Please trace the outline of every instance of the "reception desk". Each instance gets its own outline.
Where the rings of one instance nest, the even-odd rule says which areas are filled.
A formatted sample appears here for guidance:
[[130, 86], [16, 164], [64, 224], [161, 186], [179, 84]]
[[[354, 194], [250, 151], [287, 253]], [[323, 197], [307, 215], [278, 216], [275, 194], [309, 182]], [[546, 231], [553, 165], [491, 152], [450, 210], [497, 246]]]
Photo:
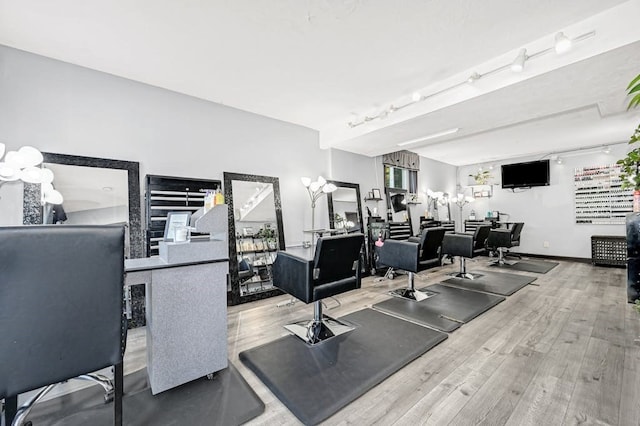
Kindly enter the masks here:
[[201, 218], [211, 222], [212, 216], [214, 225], [206, 230], [196, 224], [199, 232], [211, 232], [212, 240], [178, 244], [161, 242], [161, 256], [125, 261], [125, 285], [145, 284], [147, 352], [147, 367], [152, 394], [156, 394], [226, 368], [228, 363], [227, 346], [227, 304], [228, 247], [226, 237], [227, 211], [220, 206], [216, 207]]

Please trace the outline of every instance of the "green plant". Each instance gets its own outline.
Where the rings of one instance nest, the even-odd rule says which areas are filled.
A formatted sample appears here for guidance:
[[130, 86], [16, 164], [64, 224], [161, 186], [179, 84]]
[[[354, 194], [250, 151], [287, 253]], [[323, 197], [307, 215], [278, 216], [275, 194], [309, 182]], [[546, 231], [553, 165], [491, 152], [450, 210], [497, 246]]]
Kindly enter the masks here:
[[[640, 190], [640, 147], [637, 147], [629, 152], [626, 157], [617, 161], [616, 164], [621, 165], [621, 173], [620, 177], [622, 182], [621, 187], [624, 189]], [[640, 74], [633, 79], [627, 87], [628, 95], [633, 95], [627, 109], [635, 108], [640, 105]], [[640, 141], [640, 123], [630, 138], [629, 144], [631, 145]]]
[[469, 176], [473, 178], [476, 184], [484, 185], [488, 184], [489, 180], [493, 178], [493, 176], [491, 175], [489, 170], [481, 170], [474, 174], [470, 174]]
[[636, 300], [634, 305], [634, 309], [640, 314], [640, 299]]

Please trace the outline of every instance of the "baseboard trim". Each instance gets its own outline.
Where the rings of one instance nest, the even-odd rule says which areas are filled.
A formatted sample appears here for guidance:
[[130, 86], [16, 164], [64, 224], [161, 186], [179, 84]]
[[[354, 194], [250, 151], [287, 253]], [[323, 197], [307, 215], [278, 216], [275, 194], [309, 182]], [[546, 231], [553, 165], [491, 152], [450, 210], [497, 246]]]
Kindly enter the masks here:
[[554, 260], [569, 261], [592, 264], [592, 259], [590, 258], [574, 257], [558, 256], [538, 254], [522, 253], [516, 253], [522, 256], [537, 258], [542, 258]]

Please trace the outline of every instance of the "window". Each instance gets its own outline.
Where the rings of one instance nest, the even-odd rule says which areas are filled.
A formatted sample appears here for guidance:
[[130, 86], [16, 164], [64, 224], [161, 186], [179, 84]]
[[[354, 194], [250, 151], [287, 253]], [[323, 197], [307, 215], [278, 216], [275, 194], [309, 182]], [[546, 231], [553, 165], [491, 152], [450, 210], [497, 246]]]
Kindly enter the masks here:
[[386, 165], [384, 167], [384, 177], [385, 187], [399, 189], [404, 189], [411, 193], [417, 193], [417, 171]]

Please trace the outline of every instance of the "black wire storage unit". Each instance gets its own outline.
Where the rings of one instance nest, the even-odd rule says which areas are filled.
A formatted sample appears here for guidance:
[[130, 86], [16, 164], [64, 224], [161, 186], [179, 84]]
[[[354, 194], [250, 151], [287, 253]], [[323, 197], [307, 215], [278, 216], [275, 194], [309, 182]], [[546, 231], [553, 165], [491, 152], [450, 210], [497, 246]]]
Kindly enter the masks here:
[[591, 242], [592, 264], [597, 265], [626, 266], [627, 262], [627, 242], [625, 236], [615, 236], [595, 235], [591, 237]]

